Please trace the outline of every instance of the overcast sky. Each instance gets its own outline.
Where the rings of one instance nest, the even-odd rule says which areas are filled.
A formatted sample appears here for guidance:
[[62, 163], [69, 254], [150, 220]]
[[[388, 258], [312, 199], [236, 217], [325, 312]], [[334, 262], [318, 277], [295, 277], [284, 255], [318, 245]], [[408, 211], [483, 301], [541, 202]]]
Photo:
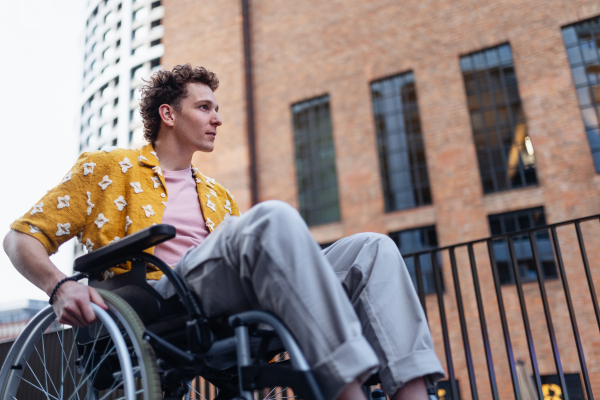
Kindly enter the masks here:
[[[0, 147], [0, 169], [3, 173], [2, 192], [0, 199], [0, 234], [3, 238], [11, 223], [26, 212], [52, 187], [58, 183], [74, 163], [78, 155], [77, 132], [76, 128], [82, 77], [82, 31], [85, 21], [83, 17], [83, 0], [26, 0], [22, 1], [3, 2], [0, 16], [0, 55], [0, 107], [3, 117], [3, 129]], [[47, 300], [47, 296], [18, 274], [3, 251], [0, 251], [0, 304], [16, 300], [29, 299]], [[72, 263], [72, 246], [66, 245], [51, 259], [62, 270], [70, 275]]]

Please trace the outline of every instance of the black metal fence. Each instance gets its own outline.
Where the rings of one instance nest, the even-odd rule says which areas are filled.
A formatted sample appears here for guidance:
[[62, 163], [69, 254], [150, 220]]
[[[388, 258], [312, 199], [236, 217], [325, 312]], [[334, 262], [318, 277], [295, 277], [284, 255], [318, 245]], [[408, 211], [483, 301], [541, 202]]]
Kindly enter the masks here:
[[[416, 276], [416, 288], [434, 334], [437, 330], [433, 325], [430, 308], [435, 298], [439, 315], [439, 322], [448, 378], [445, 399], [457, 399], [466, 392], [475, 400], [486, 394], [483, 398], [502, 399], [508, 396], [499, 389], [498, 364], [504, 364], [496, 349], [501, 347], [491, 342], [489, 324], [490, 312], [500, 319], [506, 359], [511, 382], [502, 381], [502, 385], [512, 384], [512, 397], [519, 400], [531, 399], [525, 395], [528, 388], [519, 387], [530, 384], [539, 399], [593, 399], [593, 384], [600, 384], [599, 354], [593, 351], [594, 346], [588, 346], [587, 353], [593, 357], [594, 370], [590, 371], [582, 338], [582, 332], [596, 341], [600, 327], [600, 313], [594, 281], [593, 270], [598, 270], [600, 243], [600, 215], [583, 218], [416, 253], [404, 255], [405, 260], [413, 260]], [[532, 380], [519, 379], [518, 366], [511, 334], [519, 325], [508, 321], [516, 313], [520, 314], [530, 363]], [[536, 344], [545, 329], [548, 335], [557, 382], [552, 386], [543, 384]], [[585, 394], [570, 390], [566, 382], [559, 347], [570, 356], [576, 350], [579, 366], [575, 372], [582, 379]], [[469, 335], [477, 323], [486, 366], [489, 389], [477, 384], [483, 381], [482, 370], [475, 368], [472, 340]], [[569, 349], [564, 338], [569, 334], [562, 334], [560, 347], [552, 312], [568, 313], [573, 340]], [[576, 310], [569, 284], [570, 279], [576, 283], [578, 297], [587, 296], [587, 305], [595, 316], [596, 324], [587, 319], [583, 326], [577, 322], [577, 313], [584, 315], [585, 302], [577, 302], [582, 308]], [[499, 275], [498, 256], [502, 245], [507, 247], [508, 261], [515, 284], [504, 285]], [[423, 281], [422, 262], [431, 262], [436, 291], [434, 295], [426, 296]], [[482, 293], [481, 273], [486, 269], [490, 272], [496, 299], [496, 310], [483, 300], [491, 297], [489, 292]], [[461, 376], [468, 379], [468, 385], [458, 385], [454, 359], [459, 355], [451, 349], [461, 346], [464, 353], [465, 368], [459, 371]], [[527, 303], [535, 307], [541, 302], [545, 322], [540, 323], [542, 318], [535, 318], [536, 324], [532, 325]], [[563, 295], [552, 293], [550, 302], [546, 287], [552, 278], [562, 284]], [[554, 260], [542, 267], [539, 252], [545, 246], [551, 246]], [[506, 310], [506, 298], [516, 289], [519, 309]], [[528, 272], [527, 264], [533, 264], [535, 278], [532, 283], [523, 282], [524, 271]], [[476, 303], [476, 312], [466, 313], [465, 300], [466, 295]], [[452, 302], [458, 318], [448, 318], [447, 301]], [[535, 293], [530, 286], [536, 282], [540, 292]], [[444, 285], [449, 291], [452, 286], [454, 294], [444, 293]], [[448, 284], [450, 277], [442, 272], [451, 272], [452, 285]], [[522, 251], [524, 245], [529, 245], [529, 252]], [[459, 334], [461, 338], [452, 342], [452, 337]], [[555, 266], [557, 274], [547, 273]], [[543, 366], [546, 372], [551, 369], [547, 363]], [[568, 330], [560, 325], [561, 334]], [[559, 307], [564, 299], [566, 309]], [[589, 234], [584, 236], [583, 224]], [[589, 293], [584, 294], [583, 285]]]
[[[437, 348], [444, 357], [448, 380], [438, 384], [438, 394], [442, 400], [473, 399], [504, 399], [531, 400], [525, 392], [533, 390], [539, 400], [593, 400], [593, 387], [598, 393], [600, 385], [600, 312], [594, 280], [600, 281], [600, 215], [588, 217], [406, 255], [405, 260], [415, 268], [417, 292], [428, 319]], [[192, 387], [208, 400], [213, 400], [217, 391], [202, 378], [192, 383]], [[423, 262], [430, 263], [426, 273], [433, 274], [436, 292], [428, 295], [424, 289]], [[510, 269], [511, 279], [500, 278], [499, 263]], [[0, 343], [0, 361], [4, 359], [12, 342]], [[540, 250], [546, 252], [551, 248], [553, 260], [540, 260]], [[530, 371], [526, 371], [520, 358], [528, 358]], [[562, 293], [546, 290], [549, 284], [554, 289], [562, 287]], [[551, 350], [551, 358], [546, 352], [540, 357], [539, 348]], [[564, 371], [565, 354], [568, 359], [569, 371]], [[493, 327], [499, 325], [489, 320], [499, 321], [501, 334]], [[60, 344], [47, 342], [48, 347], [56, 346]], [[201, 398], [193, 392], [191, 398]], [[583, 388], [577, 393], [577, 384]]]

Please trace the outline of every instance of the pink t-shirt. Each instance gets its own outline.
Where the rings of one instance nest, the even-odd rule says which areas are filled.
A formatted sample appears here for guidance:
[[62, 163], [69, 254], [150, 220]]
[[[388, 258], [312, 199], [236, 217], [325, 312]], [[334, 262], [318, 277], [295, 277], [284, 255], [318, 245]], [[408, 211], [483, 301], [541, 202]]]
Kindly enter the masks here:
[[170, 171], [162, 170], [169, 196], [163, 216], [162, 223], [173, 225], [176, 229], [176, 237], [160, 244], [155, 247], [154, 255], [161, 259], [169, 265], [173, 266], [178, 263], [190, 247], [199, 245], [209, 233], [205, 223], [199, 201], [195, 180], [190, 167], [186, 169], [177, 171]]

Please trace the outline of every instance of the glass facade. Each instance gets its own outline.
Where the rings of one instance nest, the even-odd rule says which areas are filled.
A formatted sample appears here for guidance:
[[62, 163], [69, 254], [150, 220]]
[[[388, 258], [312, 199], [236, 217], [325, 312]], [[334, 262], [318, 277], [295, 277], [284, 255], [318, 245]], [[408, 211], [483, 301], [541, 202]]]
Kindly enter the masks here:
[[488, 193], [520, 187], [537, 183], [533, 145], [528, 135], [525, 118], [520, 98], [511, 49], [509, 43], [460, 57], [460, 63], [464, 80], [475, 145], [484, 193]]
[[[546, 225], [545, 215], [542, 207], [534, 208], [492, 215], [488, 216], [492, 236], [511, 233]], [[527, 234], [514, 237], [514, 243], [515, 253], [522, 282], [533, 281], [537, 279], [537, 273], [529, 238]], [[542, 270], [545, 278], [556, 278], [557, 274], [551, 241], [547, 231], [540, 231], [535, 233], [536, 244]], [[507, 239], [493, 240], [493, 247], [501, 285], [515, 282]]]
[[292, 105], [294, 133], [296, 166], [300, 212], [306, 223], [310, 226], [339, 221], [340, 217], [337, 178], [331, 120], [328, 96], [323, 96]]
[[562, 33], [580, 107], [583, 120], [593, 156], [596, 172], [600, 172], [600, 126], [599, 122], [600, 106], [600, 17], [599, 17], [562, 28]]
[[371, 83], [371, 92], [374, 115], [381, 174], [386, 211], [402, 210], [432, 203], [425, 153], [422, 136], [414, 77], [412, 72], [402, 74]]
[[[423, 227], [395, 232], [389, 234], [390, 238], [397, 244], [401, 254], [405, 255], [419, 251], [438, 248], [438, 244], [435, 226], [427, 226]], [[431, 256], [427, 254], [419, 256], [419, 261], [423, 279], [425, 294], [436, 293]], [[405, 258], [405, 262], [415, 288], [417, 290], [417, 285], [414, 260], [414, 257]], [[438, 265], [441, 275], [441, 263], [438, 253]]]

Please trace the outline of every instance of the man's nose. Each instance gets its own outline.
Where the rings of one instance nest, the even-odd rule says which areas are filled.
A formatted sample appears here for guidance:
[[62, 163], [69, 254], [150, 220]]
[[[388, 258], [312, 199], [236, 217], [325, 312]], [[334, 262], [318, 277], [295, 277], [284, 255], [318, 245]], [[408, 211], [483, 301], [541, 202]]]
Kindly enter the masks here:
[[222, 125], [222, 120], [218, 113], [215, 112], [215, 114], [213, 120], [213, 125], [220, 126]]

